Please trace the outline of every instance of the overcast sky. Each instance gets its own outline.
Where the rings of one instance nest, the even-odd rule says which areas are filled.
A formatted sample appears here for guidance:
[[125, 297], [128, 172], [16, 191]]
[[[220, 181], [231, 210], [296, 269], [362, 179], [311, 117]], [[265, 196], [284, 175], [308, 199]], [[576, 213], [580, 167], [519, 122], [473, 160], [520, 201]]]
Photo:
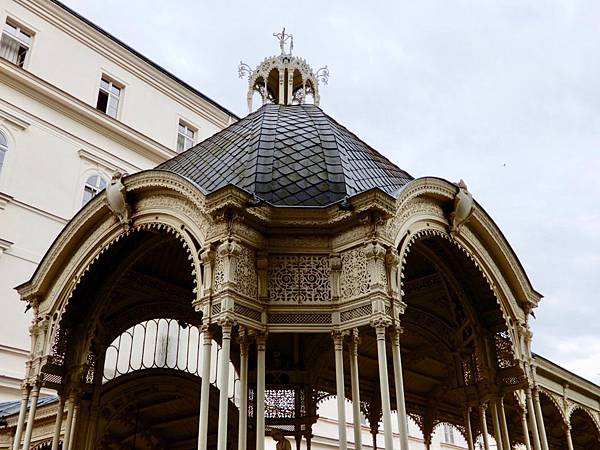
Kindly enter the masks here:
[[294, 36], [294, 53], [307, 59], [314, 69], [328, 64], [331, 74], [329, 85], [321, 88], [321, 108], [415, 177], [433, 175], [456, 181], [463, 177], [475, 197], [501, 228], [524, 266], [535, 288], [544, 295], [533, 322], [534, 351], [599, 384], [600, 378], [600, 4], [597, 0], [407, 1], [371, 2], [362, 1], [242, 2], [221, 1], [63, 0], [72, 8], [240, 116], [246, 115], [246, 83], [236, 77], [240, 59], [254, 67], [265, 57], [278, 53], [278, 45], [272, 34], [285, 26]]

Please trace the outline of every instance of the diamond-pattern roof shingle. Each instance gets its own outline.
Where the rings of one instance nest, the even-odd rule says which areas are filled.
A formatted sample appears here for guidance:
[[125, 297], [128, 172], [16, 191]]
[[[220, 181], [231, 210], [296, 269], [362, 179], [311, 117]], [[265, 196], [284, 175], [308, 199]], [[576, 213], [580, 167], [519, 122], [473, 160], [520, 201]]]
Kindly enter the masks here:
[[192, 181], [206, 193], [213, 192], [229, 184], [239, 187], [274, 205], [287, 206], [325, 206], [376, 187], [391, 195], [410, 181], [412, 177], [392, 163], [314, 105], [299, 105], [289, 106], [268, 104], [220, 132], [162, 164], [156, 168], [177, 173]]

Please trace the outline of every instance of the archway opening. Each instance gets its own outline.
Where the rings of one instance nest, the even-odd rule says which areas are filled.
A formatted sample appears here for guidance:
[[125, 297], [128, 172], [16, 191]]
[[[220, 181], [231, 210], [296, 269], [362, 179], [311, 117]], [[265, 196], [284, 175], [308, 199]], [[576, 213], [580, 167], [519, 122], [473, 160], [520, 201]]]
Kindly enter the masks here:
[[570, 416], [571, 433], [574, 450], [600, 450], [600, 434], [597, 426], [588, 413], [578, 407]]

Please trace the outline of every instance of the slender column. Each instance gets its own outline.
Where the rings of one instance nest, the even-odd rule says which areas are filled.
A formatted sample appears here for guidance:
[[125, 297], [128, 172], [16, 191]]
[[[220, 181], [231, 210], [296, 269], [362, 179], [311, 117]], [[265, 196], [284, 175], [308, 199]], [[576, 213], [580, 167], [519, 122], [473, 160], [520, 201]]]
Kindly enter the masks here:
[[498, 410], [496, 400], [490, 402], [490, 406], [491, 406], [490, 410], [492, 418], [494, 433], [494, 437], [496, 442], [496, 446], [497, 450], [503, 450], [503, 446], [499, 420], [498, 415]]
[[345, 411], [345, 393], [344, 380], [343, 357], [343, 333], [333, 331], [332, 335], [334, 343], [335, 357], [336, 381], [337, 406], [338, 412], [338, 428], [339, 448], [342, 450], [347, 450], [346, 422]]
[[484, 449], [486, 450], [490, 450], [488, 433], [487, 430], [486, 412], [487, 406], [486, 404], [481, 404], [479, 409], [480, 417], [481, 431], [483, 439], [484, 445]]
[[209, 401], [210, 395], [210, 377], [212, 354], [212, 334], [208, 327], [209, 326], [203, 326], [202, 332], [203, 340], [203, 350], [201, 376], [201, 391], [200, 402], [199, 421], [198, 444], [198, 450], [207, 450]]
[[33, 428], [35, 420], [35, 416], [37, 409], [37, 399], [38, 401], [40, 387], [39, 384], [35, 384], [32, 389], [31, 394], [31, 399], [27, 421], [24, 440], [23, 445], [23, 449], [29, 449], [30, 445]]
[[238, 450], [245, 450], [247, 446], [247, 421], [248, 407], [247, 403], [248, 397], [248, 344], [247, 337], [245, 333], [240, 335], [240, 391], [239, 414], [238, 437]]
[[542, 450], [537, 424], [535, 416], [534, 408], [531, 391], [528, 387], [525, 392], [526, 394], [527, 408], [527, 412], [529, 420], [529, 423], [533, 440], [533, 444], [534, 450]]
[[401, 360], [400, 337], [402, 330], [399, 326], [391, 331], [392, 351], [395, 382], [397, 411], [400, 439], [400, 450], [409, 450], [408, 432], [403, 381], [403, 376]]
[[77, 427], [77, 423], [80, 410], [79, 399], [74, 400], [73, 418], [70, 432], [69, 445], [65, 450], [75, 450], [75, 436]]
[[25, 420], [29, 398], [31, 391], [31, 386], [26, 385], [21, 388], [22, 393], [22, 397], [15, 436], [14, 437], [13, 450], [19, 450], [20, 446], [24, 423], [25, 423]]
[[227, 450], [227, 433], [228, 411], [229, 372], [231, 337], [232, 325], [230, 321], [226, 320], [221, 323], [222, 335], [222, 344], [219, 364], [220, 363], [218, 383], [218, 387], [220, 391], [219, 400], [218, 434], [217, 437], [217, 450]]
[[504, 399], [502, 395], [499, 399], [498, 410], [499, 417], [500, 421], [501, 431], [502, 436], [503, 448], [506, 450], [511, 450], [510, 439], [508, 431], [506, 416], [504, 405]]
[[279, 72], [279, 88], [278, 103], [281, 104], [285, 104], [285, 97], [284, 99], [285, 91], [285, 71], [286, 70], [282, 69]]
[[381, 396], [383, 417], [384, 434], [385, 450], [393, 450], [393, 440], [391, 420], [391, 413], [389, 387], [387, 364], [386, 345], [386, 326], [380, 325], [375, 328], [377, 339], [378, 360], [379, 368], [379, 376]]
[[542, 450], [548, 450], [548, 444], [547, 439], [541, 406], [539, 398], [539, 392], [537, 388], [534, 388], [533, 393], [533, 398], [536, 418], [538, 426], [539, 433], [541, 441]]
[[470, 416], [471, 411], [471, 407], [467, 407], [465, 411], [464, 417], [466, 436], [467, 440], [468, 450], [475, 450], [472, 431]]
[[256, 450], [264, 450], [265, 436], [265, 363], [266, 341], [266, 334], [259, 334], [256, 339], [257, 351], [257, 360], [256, 403]]
[[289, 70], [288, 73], [288, 77], [287, 84], [288, 82], [287, 93], [287, 100], [286, 104], [290, 105], [292, 104], [293, 94], [293, 70]]
[[526, 450], [532, 450], [530, 441], [528, 425], [527, 424], [527, 420], [525, 406], [520, 412], [521, 422], [523, 435], [524, 437], [524, 445], [525, 443]]
[[65, 396], [59, 393], [59, 401], [56, 418], [51, 450], [58, 450], [58, 446], [60, 441], [60, 437], [64, 410], [65, 404]]
[[66, 402], [67, 408], [67, 419], [65, 427], [65, 431], [62, 448], [65, 450], [68, 450], [70, 446], [71, 430], [72, 430], [74, 410], [75, 406], [75, 394], [70, 394]]
[[350, 360], [351, 382], [352, 398], [353, 418], [354, 441], [356, 450], [362, 450], [362, 434], [361, 425], [360, 402], [359, 374], [358, 367], [358, 346], [359, 340], [358, 329], [353, 329], [350, 344]]
[[568, 450], [572, 450], [574, 449], [572, 441], [571, 432], [571, 426], [569, 425], [565, 425], [564, 427], [567, 443]]

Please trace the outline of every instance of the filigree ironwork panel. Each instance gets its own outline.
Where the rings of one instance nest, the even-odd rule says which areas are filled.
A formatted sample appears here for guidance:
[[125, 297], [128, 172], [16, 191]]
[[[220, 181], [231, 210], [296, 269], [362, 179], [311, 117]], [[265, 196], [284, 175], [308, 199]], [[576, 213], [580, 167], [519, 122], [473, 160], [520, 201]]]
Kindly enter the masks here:
[[341, 253], [341, 263], [342, 263], [340, 279], [342, 297], [347, 298], [351, 298], [369, 293], [369, 283], [370, 279], [367, 266], [367, 259], [365, 250], [360, 248]]
[[234, 279], [237, 284], [237, 288], [241, 294], [245, 295], [252, 298], [257, 298], [257, 275], [255, 267], [255, 252], [249, 248], [242, 245], [235, 268], [234, 275]]
[[332, 297], [329, 273], [329, 260], [327, 256], [317, 255], [272, 255], [269, 259], [269, 274], [268, 291], [270, 301], [275, 302], [301, 303], [306, 302], [330, 302]]

